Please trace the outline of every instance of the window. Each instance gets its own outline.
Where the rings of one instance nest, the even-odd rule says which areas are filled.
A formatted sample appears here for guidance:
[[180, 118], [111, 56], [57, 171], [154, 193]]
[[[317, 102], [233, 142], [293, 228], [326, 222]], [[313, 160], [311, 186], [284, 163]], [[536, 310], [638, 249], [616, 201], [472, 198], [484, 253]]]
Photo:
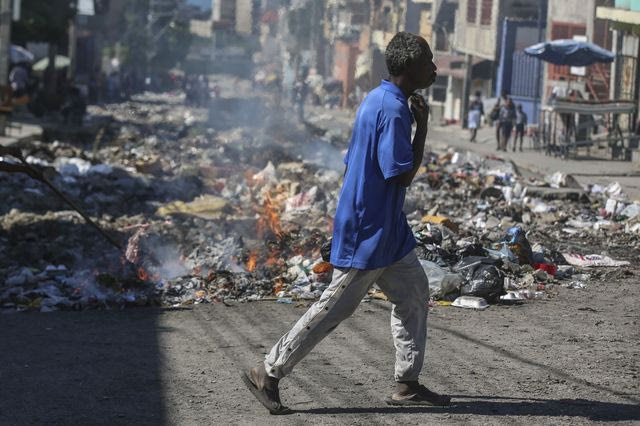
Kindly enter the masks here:
[[477, 10], [477, 0], [468, 0], [467, 5], [467, 22], [470, 23], [474, 23], [476, 22]]
[[[583, 24], [568, 23], [560, 22], [552, 22], [551, 33], [551, 40], [564, 39], [572, 39], [574, 35], [586, 35], [586, 26]], [[549, 64], [548, 72], [549, 72], [548, 76], [549, 80], [559, 80], [560, 77], [566, 77], [570, 76], [570, 67], [566, 66]]]
[[362, 25], [367, 23], [369, 16], [368, 3], [362, 3], [360, 4], [356, 3], [351, 6], [351, 25]]
[[431, 100], [434, 102], [439, 102], [443, 103], [446, 102], [447, 91], [448, 81], [448, 77], [444, 76], [437, 76], [436, 80], [430, 89], [431, 91]]
[[493, 0], [482, 0], [481, 7], [481, 11], [480, 24], [483, 25], [490, 25], [492, 21], [492, 10]]
[[223, 1], [220, 6], [220, 19], [225, 20], [234, 21], [236, 16], [236, 5], [235, 1]]

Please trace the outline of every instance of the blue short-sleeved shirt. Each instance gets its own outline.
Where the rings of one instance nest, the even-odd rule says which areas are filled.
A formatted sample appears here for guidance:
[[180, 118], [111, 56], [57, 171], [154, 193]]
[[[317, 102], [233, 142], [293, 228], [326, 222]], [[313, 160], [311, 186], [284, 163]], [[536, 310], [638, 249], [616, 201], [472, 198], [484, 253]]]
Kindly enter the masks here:
[[387, 80], [383, 80], [380, 86], [370, 92], [358, 109], [349, 148], [344, 160], [347, 167], [334, 220], [334, 228], [331, 255], [331, 263], [336, 267], [363, 269], [374, 269], [388, 266], [404, 257], [415, 247], [416, 242], [402, 210], [404, 202], [406, 189], [393, 178], [413, 169], [413, 158], [411, 136], [412, 116], [405, 96], [399, 88]]

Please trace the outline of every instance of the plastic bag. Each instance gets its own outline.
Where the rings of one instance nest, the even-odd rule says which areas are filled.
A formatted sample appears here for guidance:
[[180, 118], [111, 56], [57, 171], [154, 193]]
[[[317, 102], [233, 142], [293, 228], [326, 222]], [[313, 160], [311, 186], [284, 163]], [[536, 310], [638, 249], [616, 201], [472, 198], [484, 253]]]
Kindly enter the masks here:
[[508, 228], [506, 236], [501, 240], [508, 245], [508, 247], [518, 259], [520, 264], [531, 264], [532, 262], [533, 254], [531, 246], [528, 240], [527, 240], [525, 231], [520, 226]]
[[454, 272], [459, 272], [464, 277], [465, 281], [460, 290], [461, 295], [475, 296], [484, 298], [490, 303], [495, 303], [503, 292], [504, 274], [499, 268], [502, 262], [493, 258], [472, 256], [461, 260], [453, 268]]
[[420, 260], [420, 263], [427, 276], [429, 284], [430, 296], [435, 299], [439, 299], [448, 294], [454, 293], [457, 294], [463, 283], [463, 278], [461, 274], [457, 273], [453, 273], [433, 262], [425, 260]]
[[511, 262], [515, 263], [519, 263], [519, 260], [506, 243], [501, 243], [501, 247], [498, 249], [485, 249], [488, 256], [495, 259], [506, 259]]
[[321, 255], [322, 259], [326, 262], [330, 262], [331, 253], [332, 245], [332, 238], [330, 238], [324, 242], [321, 248]]

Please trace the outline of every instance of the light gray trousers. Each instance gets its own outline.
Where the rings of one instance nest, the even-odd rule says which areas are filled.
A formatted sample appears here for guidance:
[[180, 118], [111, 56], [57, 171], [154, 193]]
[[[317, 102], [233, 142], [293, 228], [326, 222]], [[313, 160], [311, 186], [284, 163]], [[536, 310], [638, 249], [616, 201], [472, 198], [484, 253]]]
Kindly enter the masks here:
[[391, 319], [391, 329], [396, 350], [395, 381], [408, 381], [417, 380], [423, 364], [426, 340], [427, 301], [429, 296], [428, 279], [414, 251], [412, 251], [399, 261], [385, 268], [370, 270], [348, 269], [335, 269], [331, 283], [321, 296], [296, 323], [290, 331], [283, 335], [273, 347], [264, 362], [267, 373], [272, 377], [281, 378], [289, 374], [295, 366], [300, 361], [326, 336], [344, 320], [353, 313], [372, 285], [376, 282], [392, 304]]

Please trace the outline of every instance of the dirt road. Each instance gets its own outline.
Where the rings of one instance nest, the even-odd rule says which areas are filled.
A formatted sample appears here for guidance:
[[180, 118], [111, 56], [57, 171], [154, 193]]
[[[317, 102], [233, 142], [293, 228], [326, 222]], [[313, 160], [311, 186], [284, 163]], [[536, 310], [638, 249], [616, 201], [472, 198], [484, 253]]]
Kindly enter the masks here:
[[640, 422], [638, 301], [640, 292], [636, 276], [602, 278], [604, 282], [581, 290], [561, 289], [556, 298], [513, 306], [493, 306], [484, 312], [437, 307], [430, 311], [428, 353], [422, 378], [433, 389], [453, 395], [454, 405], [449, 408], [388, 408], [382, 400], [392, 391], [393, 352], [389, 328], [389, 305], [382, 301], [363, 302], [354, 316], [345, 322], [297, 367], [292, 376], [282, 382], [283, 399], [297, 412], [287, 417], [270, 417], [238, 380], [237, 370], [259, 360], [271, 345], [304, 311], [303, 307], [266, 302], [233, 305], [200, 305], [189, 309], [169, 310], [140, 308], [121, 311], [103, 311], [7, 314], [0, 317], [0, 425], [70, 424], [175, 425], [242, 424], [582, 424], [588, 421], [630, 424]]

